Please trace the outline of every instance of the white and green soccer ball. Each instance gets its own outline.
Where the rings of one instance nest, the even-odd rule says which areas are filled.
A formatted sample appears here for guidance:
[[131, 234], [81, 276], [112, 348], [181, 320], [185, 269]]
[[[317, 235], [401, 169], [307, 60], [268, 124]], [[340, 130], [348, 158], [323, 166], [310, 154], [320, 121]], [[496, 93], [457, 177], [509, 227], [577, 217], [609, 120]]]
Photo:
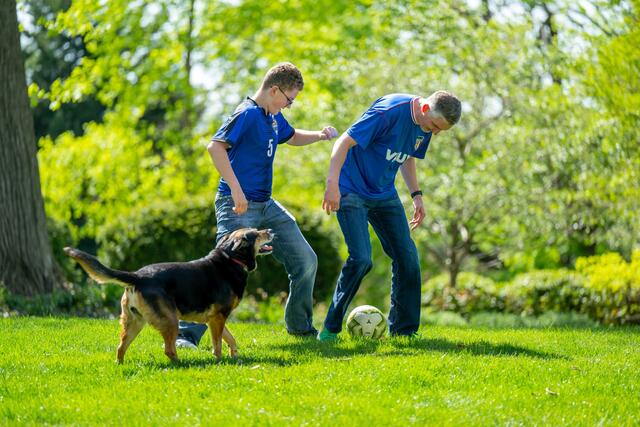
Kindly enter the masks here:
[[376, 307], [368, 305], [363, 305], [355, 308], [348, 314], [346, 325], [348, 333], [353, 337], [364, 337], [378, 339], [385, 335], [387, 327], [387, 320], [381, 311]]

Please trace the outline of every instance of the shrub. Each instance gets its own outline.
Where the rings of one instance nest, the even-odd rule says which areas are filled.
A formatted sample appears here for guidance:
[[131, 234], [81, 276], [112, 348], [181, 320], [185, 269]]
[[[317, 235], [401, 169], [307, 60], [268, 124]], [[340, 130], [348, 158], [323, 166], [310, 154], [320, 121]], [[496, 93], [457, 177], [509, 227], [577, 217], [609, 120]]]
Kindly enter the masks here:
[[441, 310], [451, 310], [463, 315], [467, 315], [474, 312], [497, 310], [501, 310], [503, 306], [503, 302], [498, 291], [499, 288], [493, 280], [474, 273], [467, 272], [459, 273], [457, 286], [454, 290], [449, 287], [449, 276], [445, 275], [439, 275], [429, 280], [423, 285], [422, 294], [422, 301], [423, 305], [434, 307]]
[[[135, 270], [150, 263], [170, 261], [183, 261], [200, 258], [214, 249], [216, 232], [215, 211], [211, 202], [206, 198], [192, 198], [181, 203], [166, 201], [133, 209], [102, 226], [94, 241], [86, 239], [73, 243], [68, 227], [61, 223], [50, 221], [49, 225], [55, 256], [71, 282], [99, 289], [107, 307], [117, 306], [122, 290], [119, 286], [99, 286], [92, 282], [62, 250], [63, 246], [74, 245], [98, 256], [105, 264], [121, 270]], [[292, 210], [305, 237], [318, 256], [319, 264], [314, 294], [317, 300], [325, 300], [332, 293], [342, 262], [338, 252], [339, 236], [323, 224], [321, 214], [310, 212], [294, 207]], [[258, 297], [264, 292], [271, 296], [279, 296], [281, 292], [288, 292], [289, 280], [283, 267], [272, 255], [258, 258], [258, 269], [250, 275], [246, 293]]]
[[589, 299], [589, 292], [584, 287], [584, 280], [582, 276], [565, 269], [557, 270], [543, 270], [520, 274], [500, 290], [507, 312], [530, 315], [539, 315], [547, 311], [565, 312], [574, 311], [580, 312]]
[[588, 311], [589, 315], [608, 324], [640, 323], [640, 250], [635, 250], [632, 255], [631, 262], [627, 263], [618, 253], [609, 253], [598, 256], [579, 258], [576, 262], [576, 270], [585, 275], [586, 279], [585, 285], [592, 295]]

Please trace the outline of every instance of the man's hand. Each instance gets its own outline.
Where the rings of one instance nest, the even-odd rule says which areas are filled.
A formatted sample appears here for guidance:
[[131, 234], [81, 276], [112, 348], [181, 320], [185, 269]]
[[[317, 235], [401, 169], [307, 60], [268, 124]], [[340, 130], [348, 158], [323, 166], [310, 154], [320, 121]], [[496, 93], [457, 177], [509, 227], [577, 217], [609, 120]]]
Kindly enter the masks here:
[[323, 201], [322, 208], [329, 216], [332, 212], [336, 212], [340, 206], [340, 196], [339, 184], [335, 183], [328, 182]]
[[331, 126], [328, 126], [323, 128], [320, 132], [320, 140], [329, 140], [334, 138], [338, 136], [338, 132], [335, 128]]
[[421, 224], [425, 217], [425, 211], [423, 203], [422, 196], [418, 195], [413, 198], [414, 213], [413, 217], [410, 222], [410, 227], [411, 231], [415, 230]]
[[247, 210], [248, 206], [248, 202], [241, 188], [236, 189], [238, 190], [232, 190], [232, 197], [234, 204], [233, 210], [236, 214], [240, 215], [244, 214]]

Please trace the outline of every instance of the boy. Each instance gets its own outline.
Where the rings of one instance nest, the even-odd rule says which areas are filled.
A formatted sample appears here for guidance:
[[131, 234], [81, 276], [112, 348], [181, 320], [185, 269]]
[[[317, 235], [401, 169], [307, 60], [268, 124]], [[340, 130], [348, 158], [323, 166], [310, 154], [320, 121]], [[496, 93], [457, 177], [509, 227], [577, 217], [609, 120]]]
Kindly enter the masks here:
[[[293, 129], [280, 111], [291, 106], [304, 85], [300, 71], [292, 63], [280, 63], [269, 70], [265, 76], [260, 88], [253, 97], [247, 97], [223, 124], [213, 137], [207, 148], [213, 162], [221, 177], [215, 202], [217, 225], [217, 242], [226, 234], [240, 228], [251, 227], [260, 229], [269, 228], [274, 231], [273, 256], [284, 265], [290, 280], [288, 297], [285, 309], [285, 320], [287, 331], [296, 336], [316, 336], [317, 332], [312, 323], [312, 296], [317, 267], [317, 256], [305, 239], [291, 214], [279, 203], [271, 198], [272, 186], [273, 162], [278, 145], [284, 143], [295, 146], [302, 146], [323, 140], [329, 140], [338, 136], [335, 128], [329, 126], [317, 131]], [[206, 329], [207, 325], [181, 322], [177, 346], [195, 348]]]

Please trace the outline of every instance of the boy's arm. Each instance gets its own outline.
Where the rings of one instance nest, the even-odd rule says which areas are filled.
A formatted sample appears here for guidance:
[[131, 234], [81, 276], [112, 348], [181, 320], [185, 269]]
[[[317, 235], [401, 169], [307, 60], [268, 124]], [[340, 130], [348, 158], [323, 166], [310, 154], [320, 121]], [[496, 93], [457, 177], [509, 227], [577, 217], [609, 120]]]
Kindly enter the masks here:
[[[408, 188], [410, 193], [412, 193], [419, 190], [417, 179], [416, 165], [414, 157], [410, 157], [401, 165], [400, 169], [404, 180]], [[413, 198], [414, 214], [410, 222], [410, 227], [412, 231], [421, 224], [425, 217], [425, 212], [422, 197], [421, 195], [417, 195]]]
[[333, 147], [327, 180], [327, 184], [323, 202], [321, 207], [329, 214], [338, 210], [340, 205], [340, 201], [339, 178], [341, 169], [345, 161], [348, 152], [350, 148], [356, 145], [356, 141], [345, 132], [338, 138]]
[[330, 126], [326, 126], [320, 131], [311, 131], [299, 129], [295, 129], [294, 135], [286, 143], [293, 146], [302, 146], [311, 144], [318, 141], [325, 140], [329, 140], [336, 137], [338, 134], [335, 128]]
[[225, 181], [230, 187], [234, 204], [233, 210], [239, 215], [241, 215], [245, 213], [248, 207], [248, 203], [243, 191], [231, 166], [227, 152], [229, 146], [226, 142], [219, 140], [213, 140], [207, 145], [207, 150], [211, 157], [215, 167]]

